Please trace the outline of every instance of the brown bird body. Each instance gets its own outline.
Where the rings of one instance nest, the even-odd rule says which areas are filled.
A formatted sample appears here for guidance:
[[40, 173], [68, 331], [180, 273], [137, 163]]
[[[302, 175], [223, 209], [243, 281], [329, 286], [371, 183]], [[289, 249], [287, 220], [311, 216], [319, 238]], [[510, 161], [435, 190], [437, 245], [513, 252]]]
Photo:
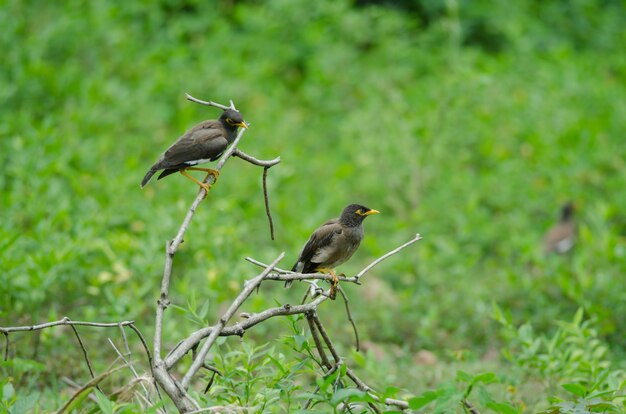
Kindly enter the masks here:
[[571, 203], [567, 203], [562, 207], [560, 221], [548, 230], [544, 239], [544, 250], [546, 254], [555, 253], [561, 254], [566, 253], [572, 249], [574, 245], [576, 236], [576, 227], [573, 219], [574, 209], [574, 205]]
[[200, 182], [186, 173], [187, 169], [204, 171], [217, 177], [218, 173], [216, 170], [195, 167], [196, 165], [216, 160], [236, 138], [238, 127], [248, 128], [240, 113], [231, 109], [227, 109], [222, 114], [219, 119], [203, 121], [187, 131], [163, 153], [146, 174], [141, 183], [141, 187], [145, 186], [157, 171], [163, 170], [158, 179], [165, 177], [175, 172], [179, 172], [208, 191], [208, 186]]
[[[333, 283], [331, 287], [331, 298], [334, 298], [337, 280], [334, 268], [346, 262], [358, 248], [364, 236], [362, 222], [369, 215], [380, 212], [358, 204], [351, 204], [346, 207], [339, 218], [332, 219], [326, 222], [316, 230], [312, 234], [302, 250], [297, 261], [291, 271], [302, 273], [312, 273], [317, 272], [330, 273], [333, 278]], [[287, 281], [284, 286], [288, 287], [291, 283]]]

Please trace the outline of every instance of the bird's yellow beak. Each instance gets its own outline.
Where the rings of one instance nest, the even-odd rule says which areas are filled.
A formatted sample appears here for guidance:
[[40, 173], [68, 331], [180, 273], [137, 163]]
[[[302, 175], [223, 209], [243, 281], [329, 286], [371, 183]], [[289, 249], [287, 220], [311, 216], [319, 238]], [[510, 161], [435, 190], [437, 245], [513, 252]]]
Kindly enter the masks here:
[[380, 212], [380, 211], [374, 209], [370, 210], [363, 214], [366, 216], [375, 214], [379, 214]]
[[241, 122], [234, 125], [236, 125], [236, 126], [246, 129], [248, 128], [248, 124], [244, 121]]

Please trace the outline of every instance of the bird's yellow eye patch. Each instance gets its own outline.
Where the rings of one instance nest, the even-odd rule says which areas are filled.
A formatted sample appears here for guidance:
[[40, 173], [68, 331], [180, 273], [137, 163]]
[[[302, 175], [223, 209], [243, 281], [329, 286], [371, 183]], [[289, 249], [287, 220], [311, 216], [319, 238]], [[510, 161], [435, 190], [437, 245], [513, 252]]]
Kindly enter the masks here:
[[363, 210], [359, 209], [355, 211], [355, 214], [362, 216], [366, 215], [361, 211]]

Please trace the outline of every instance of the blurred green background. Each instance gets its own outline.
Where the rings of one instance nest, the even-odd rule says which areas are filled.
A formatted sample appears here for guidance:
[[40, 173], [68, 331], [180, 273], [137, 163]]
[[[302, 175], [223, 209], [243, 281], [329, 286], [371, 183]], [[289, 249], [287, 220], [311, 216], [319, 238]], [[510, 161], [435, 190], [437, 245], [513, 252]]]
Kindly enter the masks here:
[[[235, 158], [228, 162], [211, 194], [200, 207], [175, 262], [170, 308], [165, 320], [166, 350], [201, 324], [190, 311], [211, 322], [257, 269], [242, 259], [248, 255], [267, 262], [286, 251], [282, 267], [290, 267], [310, 232], [351, 202], [363, 203], [384, 213], [366, 220], [366, 239], [354, 258], [338, 270], [352, 275], [375, 258], [421, 232], [425, 239], [373, 269], [359, 286], [345, 286], [366, 351], [364, 360], [351, 355], [354, 339], [340, 302], [325, 303], [320, 315], [343, 352], [372, 387], [397, 386], [401, 396], [417, 395], [455, 378], [455, 370], [494, 370], [510, 387], [505, 396], [521, 413], [547, 407], [548, 389], [565, 379], [563, 370], [540, 380], [530, 370], [521, 375], [514, 357], [501, 349], [515, 346], [492, 311], [496, 303], [513, 327], [529, 322], [538, 336], [553, 334], [556, 320], [571, 320], [579, 307], [604, 352], [601, 363], [615, 373], [622, 369], [626, 345], [626, 216], [623, 210], [626, 200], [626, 14], [624, 1], [459, 1], [403, 0], [241, 1], [160, 0], [153, 2], [55, 1], [0, 1], [0, 219], [0, 326], [31, 324], [68, 316], [75, 320], [110, 321], [133, 319], [151, 342], [154, 310], [162, 275], [164, 242], [173, 237], [198, 188], [178, 175], [138, 188], [144, 173], [170, 143], [197, 122], [218, 117], [219, 110], [186, 102], [184, 93], [224, 103], [232, 98], [251, 126], [239, 148], [259, 158], [281, 157], [282, 162], [269, 171], [269, 194], [278, 237], [270, 242], [262, 195], [260, 169]], [[84, 384], [89, 378], [70, 330], [59, 328], [38, 334], [11, 335], [11, 357], [24, 365], [4, 363], [2, 370], [18, 393], [36, 395], [42, 410], [56, 408], [69, 395], [58, 379], [64, 375]], [[556, 221], [561, 203], [575, 201], [580, 239], [568, 257], [544, 257], [542, 234]], [[293, 334], [290, 322], [278, 320], [256, 327], [244, 341], [257, 346], [270, 342], [274, 353], [297, 359], [284, 338]], [[268, 283], [245, 305], [245, 311], [258, 311], [276, 303], [299, 303], [304, 287]], [[82, 330], [92, 345], [97, 368], [106, 367], [116, 356], [104, 342], [111, 333]], [[314, 387], [306, 375], [296, 381], [309, 391]], [[240, 347], [233, 339], [221, 347]]]

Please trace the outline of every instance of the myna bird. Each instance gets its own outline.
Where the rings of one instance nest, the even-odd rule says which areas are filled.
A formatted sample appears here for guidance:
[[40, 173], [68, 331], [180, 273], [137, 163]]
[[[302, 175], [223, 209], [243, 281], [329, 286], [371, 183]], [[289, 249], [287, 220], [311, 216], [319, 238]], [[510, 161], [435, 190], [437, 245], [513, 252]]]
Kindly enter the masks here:
[[549, 229], [544, 239], [544, 249], [546, 254], [555, 253], [562, 254], [571, 250], [574, 245], [576, 234], [576, 227], [573, 219], [574, 211], [574, 204], [570, 202], [562, 206], [561, 211], [561, 216], [559, 222]]
[[[358, 204], [349, 204], [342, 212], [339, 218], [331, 219], [315, 230], [305, 245], [296, 263], [291, 270], [300, 273], [312, 273], [317, 272], [330, 274], [333, 278], [331, 283], [330, 298], [335, 299], [338, 280], [334, 268], [347, 261], [358, 248], [364, 236], [363, 221], [367, 216], [380, 212]], [[289, 287], [292, 281], [286, 281], [285, 287]]]
[[141, 183], [142, 189], [157, 171], [163, 170], [158, 179], [165, 177], [176, 172], [180, 172], [184, 176], [193, 181], [208, 192], [211, 185], [202, 182], [188, 174], [186, 170], [203, 171], [209, 175], [213, 175], [216, 181], [220, 171], [212, 169], [195, 167], [196, 165], [216, 160], [236, 138], [238, 127], [247, 128], [248, 126], [244, 121], [242, 116], [238, 111], [231, 109], [226, 109], [222, 114], [219, 119], [203, 121], [189, 130], [165, 151], [146, 174]]

